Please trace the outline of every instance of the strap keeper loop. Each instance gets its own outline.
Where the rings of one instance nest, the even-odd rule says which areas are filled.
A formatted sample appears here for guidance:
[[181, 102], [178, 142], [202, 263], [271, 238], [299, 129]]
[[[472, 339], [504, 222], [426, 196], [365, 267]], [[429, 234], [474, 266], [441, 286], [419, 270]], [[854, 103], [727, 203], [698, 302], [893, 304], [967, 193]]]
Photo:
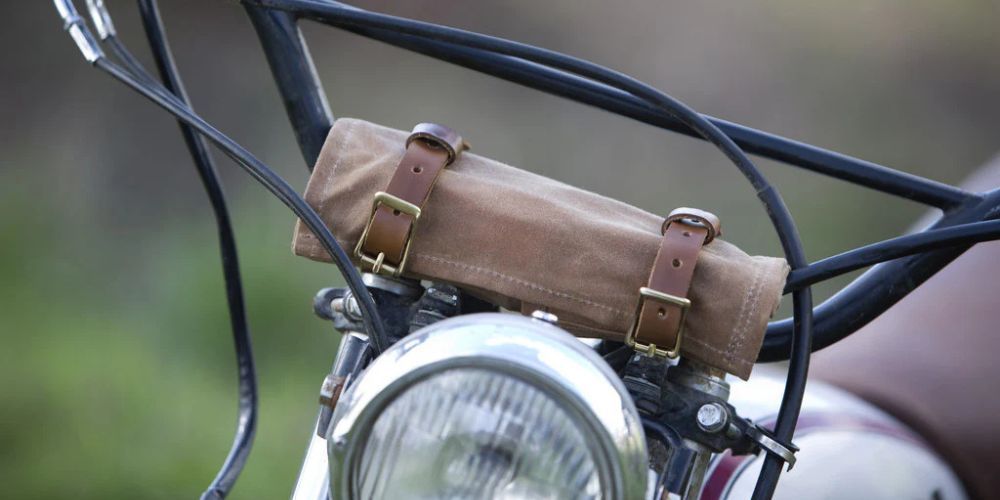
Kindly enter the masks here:
[[718, 236], [722, 235], [721, 226], [721, 222], [717, 216], [709, 212], [695, 208], [681, 207], [671, 211], [661, 226], [661, 234], [664, 234], [669, 226], [674, 222], [700, 227], [704, 227], [708, 232], [705, 238], [704, 244], [707, 245]]
[[445, 150], [448, 155], [447, 166], [456, 161], [462, 151], [468, 150], [469, 146], [459, 134], [454, 130], [448, 127], [442, 125], [431, 123], [420, 123], [414, 127], [406, 142], [407, 148], [414, 140], [421, 140], [435, 147]]

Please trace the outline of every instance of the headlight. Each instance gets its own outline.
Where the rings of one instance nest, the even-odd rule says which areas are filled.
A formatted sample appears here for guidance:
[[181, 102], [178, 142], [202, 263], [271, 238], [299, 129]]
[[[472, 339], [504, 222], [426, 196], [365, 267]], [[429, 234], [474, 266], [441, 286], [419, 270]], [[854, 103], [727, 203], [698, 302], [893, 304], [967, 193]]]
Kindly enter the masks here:
[[404, 339], [378, 357], [340, 399], [327, 436], [331, 468], [331, 497], [345, 498], [642, 498], [646, 489], [646, 447], [637, 411], [619, 379], [596, 353], [559, 328], [543, 322], [508, 314], [477, 314], [441, 321]]

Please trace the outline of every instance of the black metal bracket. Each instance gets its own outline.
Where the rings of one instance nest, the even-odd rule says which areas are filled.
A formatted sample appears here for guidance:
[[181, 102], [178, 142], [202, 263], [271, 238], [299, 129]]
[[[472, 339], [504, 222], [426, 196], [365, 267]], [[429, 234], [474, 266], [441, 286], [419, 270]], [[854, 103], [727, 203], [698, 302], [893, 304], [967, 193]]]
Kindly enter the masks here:
[[[468, 294], [453, 285], [441, 283], [433, 283], [425, 289], [407, 283], [405, 287], [397, 286], [396, 280], [366, 275], [371, 293], [386, 326], [386, 332], [391, 345], [414, 331], [447, 318], [463, 314], [497, 311], [496, 306]], [[362, 315], [349, 288], [323, 288], [313, 298], [313, 310], [316, 315], [332, 322], [335, 329], [342, 332], [363, 331]], [[371, 283], [370, 279], [377, 279], [387, 283]]]
[[[749, 420], [738, 417], [736, 409], [723, 399], [687, 386], [665, 380], [662, 386], [658, 412], [653, 416], [657, 421], [674, 429], [683, 436], [701, 444], [717, 453], [729, 450], [736, 456], [756, 452], [757, 446], [750, 437], [751, 429], [755, 427]], [[715, 428], [707, 428], [699, 421], [699, 412], [704, 408], [713, 408], [719, 415], [717, 422], [722, 422]]]

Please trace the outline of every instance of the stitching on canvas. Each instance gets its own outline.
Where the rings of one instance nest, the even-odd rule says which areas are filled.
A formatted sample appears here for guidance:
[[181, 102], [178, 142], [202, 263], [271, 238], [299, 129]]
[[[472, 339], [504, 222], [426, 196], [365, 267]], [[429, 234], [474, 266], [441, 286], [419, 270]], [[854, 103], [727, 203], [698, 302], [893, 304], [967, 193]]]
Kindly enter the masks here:
[[751, 366], [752, 364], [742, 359], [728, 356], [728, 352], [717, 348], [695, 337], [685, 337], [684, 342], [690, 342], [696, 344], [705, 349], [714, 353], [726, 355], [729, 362], [735, 364], [739, 367], [744, 367]]
[[[353, 133], [355, 128], [354, 123], [349, 121], [346, 125], [346, 129], [336, 144], [335, 151], [337, 155], [335, 162], [330, 171], [329, 178], [331, 187], [333, 184], [332, 179], [335, 177], [338, 169], [341, 165], [344, 154], [344, 147], [347, 142], [347, 140]], [[331, 197], [327, 195], [320, 203], [319, 209], [323, 210]]]
[[726, 346], [724, 353], [727, 361], [733, 359], [736, 347], [735, 344], [742, 332], [742, 325], [747, 314], [749, 302], [750, 302], [753, 290], [753, 285], [747, 291], [743, 298], [737, 318], [734, 324], [733, 334]]
[[416, 254], [415, 257], [430, 260], [500, 278], [510, 282], [552, 295], [561, 298], [581, 303], [587, 305], [607, 310], [619, 316], [626, 316], [625, 312], [607, 305], [598, 303], [593, 301], [541, 286], [541, 285], [524, 280], [489, 269], [467, 264], [456, 262], [437, 256], [421, 254]]
[[[333, 165], [330, 171], [329, 178], [333, 179], [342, 162], [344, 146], [353, 132], [355, 128], [353, 121], [345, 121], [345, 130], [338, 140], [334, 149], [337, 155]], [[326, 257], [332, 259], [324, 250], [317, 237], [306, 228], [301, 235], [310, 241], [308, 251], [310, 258], [322, 258]], [[323, 196], [315, 210], [321, 216], [331, 198], [330, 196]]]
[[759, 308], [761, 289], [763, 286], [763, 270], [761, 266], [755, 266], [754, 278], [748, 292], [749, 303], [745, 302], [744, 307], [748, 306], [743, 315], [741, 310], [740, 320], [737, 324], [736, 334], [729, 347], [731, 357], [735, 358], [736, 354], [741, 351], [746, 341], [747, 334], [752, 325], [754, 319]]

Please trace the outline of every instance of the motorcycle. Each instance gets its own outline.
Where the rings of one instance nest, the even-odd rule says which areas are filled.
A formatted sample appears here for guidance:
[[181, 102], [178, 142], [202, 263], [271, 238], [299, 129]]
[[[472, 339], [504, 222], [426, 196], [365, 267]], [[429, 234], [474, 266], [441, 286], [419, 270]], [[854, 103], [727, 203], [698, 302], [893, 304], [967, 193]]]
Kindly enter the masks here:
[[[810, 353], [844, 339], [914, 290], [975, 243], [1000, 238], [1000, 191], [974, 193], [700, 114], [648, 85], [592, 63], [536, 47], [451, 28], [365, 11], [338, 2], [314, 0], [246, 0], [242, 1], [259, 36], [307, 165], [316, 165], [333, 120], [296, 22], [303, 19], [319, 22], [709, 142], [722, 151], [751, 183], [774, 224], [791, 270], [783, 289], [793, 297], [793, 318], [769, 323], [757, 362], [788, 361], [787, 372], [758, 366], [752, 379], [745, 382], [681, 352], [681, 327], [677, 329], [674, 348], [660, 355], [656, 345], [637, 342], [634, 336], [616, 340], [580, 338], [556, 315], [542, 307], [524, 316], [509, 313], [453, 284], [402, 276], [405, 260], [383, 268], [383, 254], [365, 261], [363, 234], [352, 259], [311, 204], [266, 165], [193, 112], [173, 62], [155, 0], [138, 1], [160, 77], [150, 74], [119, 40], [103, 0], [86, 1], [96, 38], [70, 0], [53, 0], [67, 30], [87, 61], [176, 116], [217, 215], [231, 316], [244, 316], [232, 228], [206, 143], [211, 142], [285, 203], [314, 235], [345, 278], [347, 287], [322, 289], [314, 298], [314, 311], [344, 334], [333, 367], [321, 385], [319, 415], [292, 498], [683, 498], [687, 499], [840, 497], [849, 498], [966, 498], [967, 486], [919, 432], [864, 399], [833, 386], [807, 381]], [[923, 231], [869, 245], [815, 262], [806, 262], [793, 220], [778, 193], [747, 157], [749, 152], [945, 210], [944, 215]], [[233, 321], [240, 377], [240, 422], [230, 455], [202, 498], [225, 498], [249, 455], [256, 418], [255, 372], [245, 323]], [[839, 294], [813, 308], [810, 285], [874, 264]], [[673, 220], [686, 227], [718, 233], [706, 216], [688, 211]], [[688, 307], [674, 295], [645, 290], [641, 299]], [[410, 205], [394, 202], [397, 212], [420, 214]], [[443, 141], [452, 162], [460, 149]], [[794, 474], [780, 475], [804, 458]]]

